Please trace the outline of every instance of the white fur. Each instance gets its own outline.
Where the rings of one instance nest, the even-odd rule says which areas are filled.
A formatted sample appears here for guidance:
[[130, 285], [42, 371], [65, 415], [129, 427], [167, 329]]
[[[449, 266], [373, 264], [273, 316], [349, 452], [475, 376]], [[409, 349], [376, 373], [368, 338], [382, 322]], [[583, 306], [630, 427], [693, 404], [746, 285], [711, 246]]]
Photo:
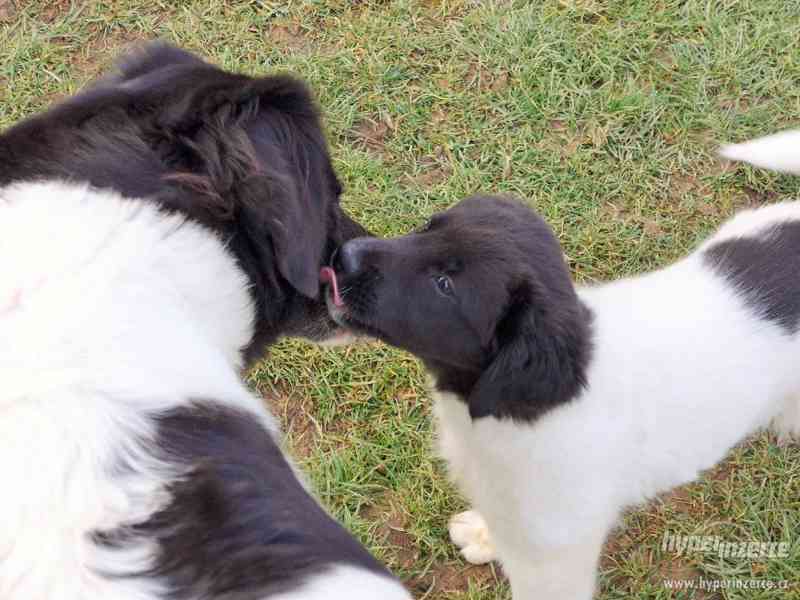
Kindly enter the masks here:
[[[7, 307], [0, 315], [0, 468], [5, 486], [0, 505], [0, 599], [148, 599], [158, 596], [158, 585], [142, 580], [111, 580], [97, 575], [96, 570], [135, 570], [147, 565], [152, 554], [146, 546], [108, 557], [86, 539], [87, 532], [142, 520], [167, 500], [163, 485], [177, 475], [170, 466], [156, 462], [141, 444], [155, 432], [145, 414], [176, 407], [191, 398], [220, 396], [260, 416], [274, 429], [271, 419], [238, 380], [239, 350], [249, 341], [253, 312], [245, 278], [218, 240], [204, 229], [141, 202], [124, 201], [112, 193], [58, 183], [17, 185], [0, 191], [0, 304]], [[126, 476], [111, 474], [123, 459], [134, 471]]]
[[756, 166], [782, 172], [800, 174], [800, 130], [791, 130], [763, 137], [742, 143], [723, 146], [720, 150], [720, 155], [726, 159], [747, 162]]
[[[99, 573], [139, 571], [149, 565], [154, 551], [146, 542], [125, 551], [104, 551], [88, 541], [86, 533], [141, 521], [169, 500], [164, 484], [181, 474], [152, 457], [146, 446], [154, 431], [150, 414], [188, 404], [193, 399], [219, 398], [253, 415], [275, 433], [274, 419], [240, 381], [240, 350], [250, 339], [254, 314], [246, 278], [220, 240], [209, 231], [178, 216], [164, 214], [148, 203], [125, 200], [110, 192], [53, 182], [19, 185], [0, 190], [0, 426], [0, 470], [4, 487], [0, 497], [0, 597], [4, 600], [150, 600], [163, 597], [164, 590], [148, 579], [108, 579]], [[114, 470], [122, 461], [132, 470], [128, 474]], [[328, 598], [349, 598], [353, 596], [330, 594]]]
[[340, 565], [322, 573], [311, 579], [308, 583], [293, 591], [271, 597], [267, 600], [410, 600], [408, 593], [400, 584], [389, 581], [383, 577], [362, 569]]
[[[588, 387], [576, 399], [549, 412], [530, 425], [488, 417], [471, 421], [464, 402], [450, 393], [434, 394], [442, 456], [449, 462], [451, 474], [480, 515], [468, 518], [469, 531], [457, 527], [454, 539], [469, 557], [497, 555], [510, 579], [515, 599], [589, 600], [593, 593], [596, 568], [603, 541], [623, 508], [690, 481], [722, 459], [730, 449], [748, 435], [772, 422], [782, 436], [800, 432], [800, 337], [789, 335], [774, 323], [759, 319], [727, 282], [704, 263], [698, 251], [679, 262], [654, 273], [579, 290], [580, 299], [593, 311], [594, 346], [588, 372]], [[702, 247], [728, 237], [770, 235], [770, 225], [800, 218], [800, 203], [787, 203], [738, 214]], [[481, 530], [480, 517], [488, 524]]]
[[459, 547], [462, 554], [467, 561], [473, 564], [484, 564], [497, 559], [496, 552], [487, 524], [481, 515], [472, 509], [453, 516], [449, 523], [448, 530], [451, 540]]

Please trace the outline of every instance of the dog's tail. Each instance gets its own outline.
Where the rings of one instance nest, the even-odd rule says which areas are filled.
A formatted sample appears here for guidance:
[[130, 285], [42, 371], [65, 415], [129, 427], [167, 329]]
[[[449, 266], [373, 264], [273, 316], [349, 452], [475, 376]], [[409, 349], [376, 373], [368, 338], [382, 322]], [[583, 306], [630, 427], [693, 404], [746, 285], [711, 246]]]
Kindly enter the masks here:
[[800, 174], [800, 130], [790, 130], [738, 144], [727, 145], [722, 147], [719, 152], [722, 157], [731, 160], [747, 162], [755, 166], [786, 173]]

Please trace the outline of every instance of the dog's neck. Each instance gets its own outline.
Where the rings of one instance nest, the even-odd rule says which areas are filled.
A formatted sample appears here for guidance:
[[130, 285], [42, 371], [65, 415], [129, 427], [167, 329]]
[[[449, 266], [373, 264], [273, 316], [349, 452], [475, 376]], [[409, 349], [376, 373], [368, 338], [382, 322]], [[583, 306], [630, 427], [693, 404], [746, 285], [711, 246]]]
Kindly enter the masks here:
[[113, 193], [57, 182], [18, 185], [0, 189], [0, 238], [13, 252], [0, 253], [0, 337], [14, 341], [13, 363], [23, 370], [26, 364], [34, 371], [49, 364], [67, 374], [71, 362], [107, 364], [110, 369], [161, 369], [165, 359], [188, 374], [194, 351], [220, 355], [236, 371], [242, 364], [241, 350], [252, 338], [253, 309], [246, 278], [222, 244], [211, 232], [178, 216], [165, 214], [148, 202], [124, 200]]
[[479, 369], [469, 369], [454, 367], [438, 361], [423, 359], [423, 363], [435, 382], [435, 388], [440, 391], [454, 394], [458, 397], [465, 401], [469, 396], [476, 383], [480, 377], [482, 371]]

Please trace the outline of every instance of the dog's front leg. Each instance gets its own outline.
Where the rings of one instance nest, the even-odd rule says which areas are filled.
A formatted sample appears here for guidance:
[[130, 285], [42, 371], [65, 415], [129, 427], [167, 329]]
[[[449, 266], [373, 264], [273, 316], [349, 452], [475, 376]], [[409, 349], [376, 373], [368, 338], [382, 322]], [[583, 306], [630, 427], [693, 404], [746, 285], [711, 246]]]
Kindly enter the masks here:
[[511, 556], [506, 552], [501, 552], [500, 560], [511, 584], [513, 600], [591, 600], [593, 596], [598, 560], [602, 547], [603, 537], [599, 539], [552, 549], [540, 548], [529, 556], [522, 554]]
[[606, 532], [605, 527], [581, 536], [579, 540], [570, 541], [549, 546], [536, 539], [504, 539], [502, 529], [498, 529], [496, 536], [490, 533], [490, 527], [477, 511], [472, 510], [455, 515], [451, 520], [449, 528], [452, 541], [460, 548], [462, 554], [469, 563], [478, 564], [499, 560], [510, 580], [514, 600], [591, 600], [595, 584], [595, 575]]

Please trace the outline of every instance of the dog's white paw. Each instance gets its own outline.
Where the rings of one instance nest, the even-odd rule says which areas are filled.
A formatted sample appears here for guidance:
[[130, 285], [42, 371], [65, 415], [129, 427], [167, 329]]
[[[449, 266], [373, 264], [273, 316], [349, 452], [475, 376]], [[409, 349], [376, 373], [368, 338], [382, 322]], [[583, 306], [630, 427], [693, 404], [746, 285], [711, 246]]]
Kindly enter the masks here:
[[454, 515], [451, 519], [448, 527], [451, 540], [460, 550], [465, 559], [472, 564], [485, 564], [496, 559], [495, 549], [491, 539], [488, 527], [482, 516], [477, 512], [471, 510]]

